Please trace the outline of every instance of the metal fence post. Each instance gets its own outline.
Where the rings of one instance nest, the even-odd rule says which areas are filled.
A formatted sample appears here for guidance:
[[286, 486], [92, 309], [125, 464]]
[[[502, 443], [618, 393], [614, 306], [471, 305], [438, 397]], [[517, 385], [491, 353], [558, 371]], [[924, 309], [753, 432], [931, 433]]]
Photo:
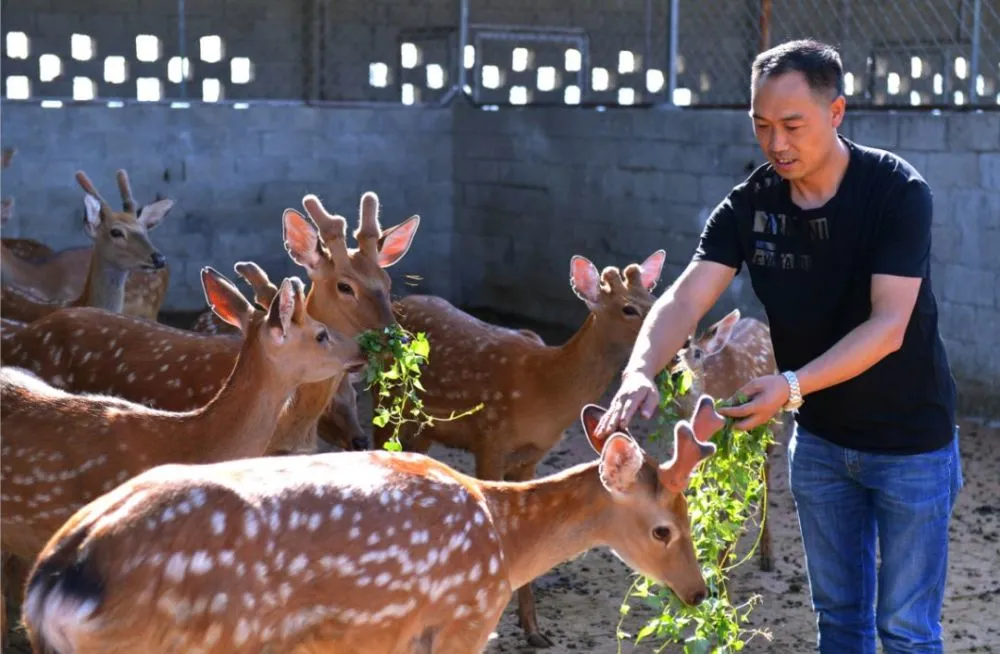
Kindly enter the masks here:
[[181, 78], [180, 85], [180, 92], [181, 98], [187, 99], [187, 75], [190, 65], [186, 57], [186, 28], [185, 5], [185, 0], [177, 0], [178, 18], [178, 54], [180, 58], [180, 74]]
[[670, 0], [669, 25], [667, 64], [667, 105], [674, 107], [674, 92], [677, 86], [677, 76], [676, 72], [678, 43], [679, 0]]
[[980, 38], [981, 16], [982, 11], [981, 0], [974, 0], [973, 5], [972, 35], [971, 44], [971, 52], [969, 72], [969, 79], [968, 100], [969, 104], [975, 104], [977, 80], [979, 68]]

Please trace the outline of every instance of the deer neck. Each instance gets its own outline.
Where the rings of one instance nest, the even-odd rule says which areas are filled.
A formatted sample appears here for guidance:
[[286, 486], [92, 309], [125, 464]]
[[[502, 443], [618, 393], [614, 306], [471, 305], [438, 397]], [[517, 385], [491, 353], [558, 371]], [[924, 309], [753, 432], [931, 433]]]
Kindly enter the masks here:
[[601, 483], [598, 474], [598, 459], [540, 479], [524, 482], [479, 482], [499, 534], [509, 581], [513, 590], [517, 589], [561, 563], [569, 560], [595, 546], [605, 544], [604, 534], [611, 506], [608, 494]]
[[546, 410], [549, 415], [559, 416], [561, 423], [569, 424], [576, 419], [583, 404], [597, 401], [605, 390], [617, 371], [626, 361], [629, 351], [628, 343], [618, 344], [611, 332], [610, 321], [591, 313], [577, 332], [563, 345], [551, 349], [538, 374], [541, 382], [539, 388], [545, 389]]
[[343, 380], [343, 374], [339, 374], [320, 382], [302, 384], [295, 388], [291, 398], [278, 419], [274, 437], [274, 447], [279, 449], [285, 446], [306, 443], [313, 439], [319, 421]]
[[88, 272], [82, 293], [74, 306], [90, 306], [100, 308], [115, 313], [121, 313], [124, 306], [125, 288], [128, 275], [128, 271], [110, 262], [102, 256], [99, 250], [95, 248], [91, 255]]
[[245, 341], [230, 375], [217, 395], [203, 407], [178, 415], [177, 424], [164, 435], [172, 442], [184, 441], [187, 447], [183, 458], [206, 463], [240, 458], [262, 456], [272, 440], [282, 407], [295, 387], [295, 380], [282, 375], [257, 341], [260, 335], [252, 334]]

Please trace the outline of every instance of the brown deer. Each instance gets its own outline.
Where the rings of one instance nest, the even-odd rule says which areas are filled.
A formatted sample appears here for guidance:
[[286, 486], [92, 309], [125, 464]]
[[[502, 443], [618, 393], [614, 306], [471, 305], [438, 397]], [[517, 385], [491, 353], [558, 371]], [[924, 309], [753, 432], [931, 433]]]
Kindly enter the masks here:
[[[188, 410], [204, 405], [221, 387], [238, 354], [241, 341], [175, 329], [169, 326], [82, 308], [62, 309], [24, 328], [10, 329], [6, 322], [0, 358], [4, 364], [29, 368], [49, 383], [73, 392], [105, 393], [164, 410]], [[420, 219], [415, 216], [401, 225], [381, 233], [374, 258], [364, 251], [348, 252], [334, 231], [322, 236], [315, 222], [288, 208], [283, 217], [286, 246], [294, 261], [304, 262], [313, 282], [305, 301], [308, 315], [349, 338], [367, 329], [386, 325], [382, 305], [388, 306], [388, 277], [381, 267], [397, 262], [408, 249]], [[352, 404], [353, 389], [340, 373], [330, 380], [298, 388], [278, 424], [275, 441], [286, 453], [314, 451], [317, 423], [330, 403], [328, 398], [336, 394], [338, 409]], [[341, 410], [344, 418], [327, 422], [335, 428], [321, 433], [329, 443], [347, 449], [367, 449], [370, 441], [355, 419]], [[250, 282], [259, 298], [269, 282], [265, 273], [252, 264], [239, 263], [235, 269]], [[307, 196], [303, 203], [326, 225], [315, 196]]]
[[[525, 481], [534, 477], [536, 465], [562, 437], [564, 430], [572, 425], [581, 405], [598, 400], [627, 358], [643, 320], [655, 300], [651, 293], [660, 276], [666, 253], [658, 249], [640, 265], [632, 263], [623, 270], [609, 266], [601, 272], [584, 256], [571, 257], [570, 286], [590, 311], [581, 328], [562, 346], [547, 346], [531, 333], [495, 326], [468, 315], [439, 297], [412, 295], [399, 300], [396, 311], [400, 324], [412, 332], [426, 332], [432, 350], [421, 378], [425, 411], [434, 417], [460, 413], [481, 402], [484, 409], [454, 422], [438, 422], [416, 434], [404, 431], [401, 438], [404, 449], [425, 453], [433, 442], [474, 453], [476, 477], [487, 480]], [[519, 619], [530, 644], [548, 648], [552, 643], [538, 628], [531, 585], [525, 585], [518, 591]], [[375, 447], [382, 447], [390, 435], [389, 428], [374, 428]]]
[[[13, 275], [16, 284], [30, 288], [30, 294], [48, 302], [66, 302], [79, 297], [82, 292], [93, 253], [93, 245], [69, 248], [56, 252], [46, 245], [34, 239], [20, 238], [2, 238], [0, 242], [0, 263], [2, 267], [2, 277], [5, 282]], [[123, 313], [156, 320], [168, 287], [170, 271], [169, 266], [152, 271], [132, 270], [126, 280]], [[14, 198], [5, 198], [0, 216], [0, 224], [5, 224], [14, 214]], [[16, 152], [14, 148], [3, 149], [3, 168], [7, 168]], [[20, 264], [20, 272], [11, 268]]]
[[[686, 370], [691, 373], [692, 385], [688, 393], [675, 399], [682, 415], [687, 414], [702, 394], [728, 398], [733, 396], [746, 384], [758, 377], [777, 373], [777, 365], [774, 357], [768, 325], [751, 317], [741, 318], [740, 309], [735, 309], [705, 330], [700, 336], [691, 335], [675, 358], [671, 372], [675, 374]], [[761, 528], [759, 566], [762, 571], [772, 571], [774, 566], [770, 525], [765, 513]], [[766, 496], [769, 500], [770, 482], [770, 458], [774, 444], [767, 446], [764, 467]], [[733, 555], [734, 543], [721, 555], [720, 564]], [[783, 415], [780, 421], [785, 428], [791, 421], [791, 415]]]
[[599, 458], [541, 479], [521, 482], [486, 481], [469, 476], [423, 454], [376, 451], [249, 459], [206, 465], [164, 465], [130, 480], [81, 509], [49, 541], [32, 570], [24, 606], [24, 622], [35, 651], [110, 652], [184, 651], [217, 654], [232, 652], [378, 652], [388, 654], [467, 654], [483, 650], [513, 592], [553, 567], [597, 546], [608, 546], [633, 569], [669, 587], [685, 604], [698, 605], [708, 594], [692, 542], [684, 492], [692, 470], [715, 451], [708, 438], [725, 423], [706, 396], [692, 420], [675, 426], [673, 459], [660, 465], [625, 431], [600, 439], [593, 434], [603, 409], [589, 404], [579, 412], [587, 438]]
[[153, 409], [116, 397], [68, 393], [52, 386], [25, 370], [7, 365], [0, 369], [0, 408], [4, 429], [3, 450], [2, 543], [5, 553], [31, 560], [63, 522], [81, 506], [145, 470], [164, 463], [207, 463], [265, 454], [286, 399], [299, 384], [324, 379], [367, 364], [357, 344], [306, 315], [302, 283], [295, 277], [285, 279], [266, 312], [252, 306], [226, 278], [209, 267], [202, 269], [204, 291], [213, 309], [246, 334], [240, 352], [223, 388], [206, 405], [190, 411], [176, 412]]
[[95, 306], [119, 313], [124, 309], [126, 282], [131, 270], [162, 270], [166, 264], [165, 257], [150, 242], [148, 232], [156, 227], [170, 211], [174, 201], [166, 199], [139, 208], [133, 197], [127, 175], [123, 169], [117, 172], [118, 185], [125, 210], [117, 212], [103, 199], [83, 171], [77, 172], [76, 179], [84, 190], [85, 228], [94, 245], [82, 291], [78, 297], [69, 302], [51, 299], [61, 284], [60, 277], [52, 273], [57, 269], [45, 262], [36, 263], [5, 254], [3, 300], [0, 310], [4, 317], [29, 322], [64, 306]]

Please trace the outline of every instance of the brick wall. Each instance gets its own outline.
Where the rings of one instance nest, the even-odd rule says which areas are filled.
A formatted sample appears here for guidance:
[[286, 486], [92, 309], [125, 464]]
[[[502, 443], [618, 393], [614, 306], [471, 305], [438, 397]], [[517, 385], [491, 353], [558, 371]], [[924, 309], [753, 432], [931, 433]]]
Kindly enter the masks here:
[[[540, 110], [523, 109], [496, 112], [465, 110], [456, 112], [455, 208], [455, 288], [462, 302], [562, 323], [576, 324], [586, 311], [567, 284], [570, 255], [585, 254], [600, 267], [638, 261], [660, 246], [667, 249], [666, 281], [675, 278], [687, 262], [710, 209], [762, 159], [745, 112], [612, 111]], [[941, 328], [956, 376], [962, 383], [964, 405], [975, 411], [1000, 412], [1000, 261], [995, 253], [1000, 251], [1000, 113], [935, 115], [911, 114], [849, 113], [842, 132], [861, 143], [893, 149], [914, 164], [932, 186], [935, 196], [932, 275], [941, 313]], [[751, 315], [762, 315], [744, 271], [707, 318], [713, 321], [735, 306]]]
[[[381, 194], [383, 224], [391, 225], [416, 212], [424, 218], [413, 249], [392, 272], [397, 292], [434, 292], [465, 306], [482, 307], [568, 326], [578, 325], [586, 310], [569, 288], [569, 258], [583, 253], [599, 267], [637, 262], [659, 247], [667, 249], [668, 261], [660, 290], [683, 270], [710, 209], [762, 159], [744, 111], [593, 110], [562, 108], [483, 111], [461, 106], [434, 110], [396, 107], [341, 109], [254, 105], [243, 111], [224, 106], [175, 109], [165, 106], [42, 108], [27, 104], [6, 105], [2, 114], [2, 141], [20, 148], [16, 161], [2, 177], [3, 194], [17, 197], [17, 216], [4, 234], [32, 236], [58, 248], [83, 243], [81, 192], [72, 178], [77, 167], [86, 170], [106, 195], [114, 196], [113, 172], [118, 167], [129, 169], [138, 198], [146, 202], [159, 194], [177, 199], [175, 210], [153, 236], [170, 259], [173, 275], [166, 306], [169, 311], [203, 307], [198, 270], [207, 263], [229, 273], [236, 259], [254, 259], [273, 276], [303, 273], [289, 262], [280, 244], [280, 215], [285, 207], [299, 207], [304, 193], [318, 193], [330, 207], [356, 221], [359, 194], [370, 188]], [[890, 148], [907, 158], [924, 174], [935, 192], [933, 272], [943, 334], [967, 408], [1000, 414], [1000, 157], [1000, 113], [927, 114], [849, 113], [843, 132], [862, 143]], [[744, 271], [708, 317], [711, 321], [736, 306], [749, 315], [762, 315]], [[420, 275], [415, 287], [404, 281], [404, 275]]]
[[84, 170], [110, 202], [118, 201], [114, 173], [120, 167], [128, 170], [137, 200], [148, 203], [158, 195], [175, 199], [175, 208], [151, 236], [171, 262], [171, 283], [165, 310], [191, 310], [205, 306], [198, 270], [208, 263], [230, 276], [234, 261], [253, 258], [274, 278], [305, 272], [290, 262], [282, 245], [281, 214], [288, 206], [302, 211], [303, 194], [316, 193], [328, 209], [348, 217], [350, 232], [356, 227], [361, 193], [371, 189], [380, 195], [382, 226], [391, 226], [416, 213], [422, 217], [415, 248], [391, 271], [397, 285], [405, 273], [422, 275], [424, 289], [446, 295], [451, 293], [448, 259], [452, 226], [451, 112], [392, 107], [380, 110], [261, 106], [240, 110], [227, 106], [199, 106], [187, 109], [135, 104], [114, 110], [99, 106], [50, 109], [26, 104], [3, 107], [1, 136], [5, 147], [18, 147], [18, 154], [2, 178], [3, 194], [16, 197], [16, 216], [3, 234], [35, 237], [57, 248], [89, 243], [80, 224], [83, 216], [82, 191], [74, 179], [76, 169]]

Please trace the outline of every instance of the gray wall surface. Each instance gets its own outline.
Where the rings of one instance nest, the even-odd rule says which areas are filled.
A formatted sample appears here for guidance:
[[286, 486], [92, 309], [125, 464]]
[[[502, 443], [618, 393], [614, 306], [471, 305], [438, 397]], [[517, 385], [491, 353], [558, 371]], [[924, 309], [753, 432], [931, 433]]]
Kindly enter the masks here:
[[[370, 189], [380, 194], [382, 224], [388, 227], [417, 212], [423, 220], [411, 253], [392, 270], [397, 295], [413, 291], [439, 294], [463, 306], [482, 307], [570, 326], [578, 325], [586, 310], [569, 288], [569, 257], [581, 253], [600, 267], [638, 261], [662, 246], [669, 256], [660, 291], [683, 269], [710, 209], [761, 160], [745, 111], [588, 110], [571, 108], [480, 110], [459, 106], [437, 110], [398, 107], [321, 109], [298, 106], [197, 106], [183, 110], [151, 105], [49, 109], [8, 102], [2, 109], [2, 142], [20, 151], [2, 178], [3, 194], [17, 198], [17, 216], [3, 234], [36, 237], [57, 248], [87, 242], [81, 227], [83, 194], [73, 179], [75, 169], [84, 169], [107, 197], [115, 197], [114, 169], [127, 168], [140, 202], [167, 195], [178, 203], [153, 237], [171, 260], [173, 273], [166, 310], [186, 310], [204, 307], [197, 270], [206, 263], [228, 272], [239, 258], [256, 260], [273, 276], [305, 273], [290, 263], [281, 245], [280, 216], [285, 207], [300, 208], [303, 193], [317, 193], [329, 207], [356, 222], [360, 193]], [[891, 148], [922, 171], [935, 193], [933, 272], [944, 338], [968, 409], [1000, 413], [1000, 200], [1000, 113], [904, 114], [849, 113], [842, 132], [864, 144]], [[761, 315], [744, 273], [707, 319], [716, 319], [733, 307]], [[405, 285], [403, 275], [420, 275], [417, 286]]]
[[[401, 83], [412, 84], [422, 100], [432, 101], [445, 93], [457, 75], [459, 0], [215, 0], [184, 3], [183, 54], [191, 60], [187, 97], [200, 99], [203, 80], [219, 80], [228, 99], [399, 100]], [[72, 96], [72, 78], [79, 75], [97, 82], [97, 97], [136, 97], [135, 78], [160, 78], [165, 99], [180, 97], [179, 79], [169, 80], [165, 62], [182, 54], [177, 0], [7, 0], [0, 5], [0, 22], [6, 31], [24, 32], [31, 39], [29, 59], [5, 59], [4, 75], [25, 75], [33, 79], [32, 96]], [[776, 2], [771, 18], [771, 43], [808, 35], [838, 44], [857, 93], [868, 87], [880, 102], [886, 99], [888, 76], [899, 75], [898, 99], [918, 91], [922, 102], [952, 102], [954, 91], [969, 92], [969, 80], [955, 74], [955, 57], [971, 58], [971, 1], [878, 2]], [[553, 33], [584, 35], [590, 66], [609, 73], [609, 87], [592, 96], [595, 101], [615, 103], [619, 87], [635, 90], [637, 101], [664, 101], [666, 90], [648, 91], [643, 73], [645, 66], [663, 73], [666, 68], [670, 0], [469, 0], [470, 44], [489, 26], [547, 28]], [[680, 0], [678, 4], [677, 86], [689, 90], [693, 103], [740, 104], [748, 99], [747, 71], [758, 44], [760, 2], [756, 0]], [[475, 60], [498, 67], [504, 78], [500, 88], [486, 94], [506, 102], [511, 86], [524, 84], [537, 98], [561, 101], [563, 86], [575, 83], [576, 74], [564, 66], [564, 53], [571, 41], [482, 39]], [[992, 97], [1000, 88], [1000, 7], [988, 0], [981, 5], [979, 73], [983, 76], [983, 96]], [[38, 79], [40, 52], [61, 56], [64, 75], [45, 83]], [[139, 34], [159, 37], [162, 55], [155, 61], [138, 60], [134, 39]], [[81, 61], [70, 58], [70, 34], [90, 35], [95, 41], [95, 57]], [[105, 56], [125, 57], [128, 65], [127, 80], [116, 84], [104, 80], [103, 65]], [[535, 69], [551, 65], [561, 74], [557, 89], [547, 93], [537, 89]], [[230, 58], [250, 58], [254, 77], [249, 83], [232, 83]], [[204, 61], [200, 49], [201, 37], [218, 36], [225, 47], [220, 61]], [[369, 84], [369, 65], [375, 61], [389, 66], [390, 85], [377, 89]], [[429, 86], [425, 65], [442, 65], [449, 75], [441, 89]], [[417, 46], [420, 62], [407, 69], [399, 59], [402, 42]], [[513, 48], [527, 47], [533, 60], [526, 71], [513, 70]], [[621, 72], [618, 64], [621, 51], [635, 54], [638, 70]], [[912, 56], [923, 60], [918, 76], [911, 75]], [[935, 89], [934, 76], [941, 76], [941, 88]]]

